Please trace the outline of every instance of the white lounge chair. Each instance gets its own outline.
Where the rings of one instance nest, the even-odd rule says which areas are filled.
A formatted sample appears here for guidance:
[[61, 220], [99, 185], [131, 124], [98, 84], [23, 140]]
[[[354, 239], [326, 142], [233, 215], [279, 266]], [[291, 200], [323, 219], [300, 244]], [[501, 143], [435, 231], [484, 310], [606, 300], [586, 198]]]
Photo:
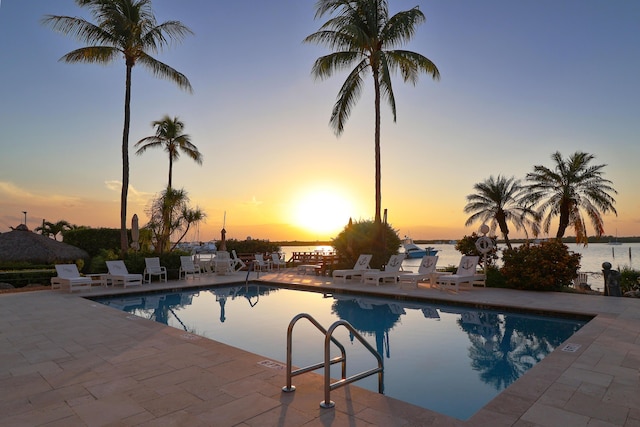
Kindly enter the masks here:
[[105, 261], [109, 272], [108, 277], [112, 284], [113, 285], [117, 285], [121, 284], [125, 287], [129, 286], [142, 285], [143, 278], [142, 274], [131, 274], [128, 272], [123, 260], [116, 260], [112, 261]]
[[254, 271], [269, 271], [271, 268], [270, 263], [266, 260], [264, 258], [263, 254], [257, 252], [254, 256], [254, 265], [253, 267]]
[[274, 252], [271, 254], [272, 258], [272, 268], [280, 269], [281, 268], [286, 268], [286, 262], [281, 258], [279, 253]]
[[242, 270], [240, 269], [246, 268], [246, 264], [242, 261], [243, 260], [237, 256], [236, 250], [232, 250], [231, 252], [233, 264], [235, 271]]
[[213, 260], [214, 272], [219, 275], [224, 275], [233, 273], [235, 271], [234, 264], [233, 260], [232, 260], [228, 251], [217, 251], [214, 259]]
[[370, 269], [369, 263], [370, 263], [372, 256], [371, 254], [361, 254], [355, 264], [353, 269], [334, 270], [332, 273], [333, 279], [342, 279], [342, 283], [346, 283], [347, 278], [354, 279], [360, 279], [366, 270]]
[[179, 280], [184, 277], [185, 281], [190, 274], [194, 278], [200, 278], [201, 270], [199, 264], [196, 264], [191, 256], [180, 256], [181, 265], [179, 269]]
[[405, 254], [397, 254], [391, 256], [385, 267], [385, 271], [365, 271], [362, 276], [362, 281], [367, 284], [372, 284], [379, 285], [383, 283], [396, 283], [400, 274], [404, 274], [402, 271], [402, 262], [405, 258]]
[[76, 264], [60, 264], [55, 266], [58, 277], [51, 277], [51, 289], [57, 289], [68, 288], [69, 292], [73, 292], [75, 290], [91, 289], [92, 279], [88, 277], [81, 276], [77, 268]]
[[451, 285], [455, 286], [455, 292], [458, 292], [460, 284], [464, 283], [468, 283], [471, 288], [475, 284], [479, 284], [485, 287], [485, 275], [477, 273], [476, 269], [479, 261], [479, 256], [462, 256], [459, 266], [455, 274], [447, 274], [439, 276], [436, 280], [437, 282], [437, 286], [441, 289], [448, 289]]
[[145, 265], [146, 267], [143, 273], [145, 283], [151, 283], [152, 277], [157, 275], [161, 281], [167, 282], [167, 272], [166, 267], [160, 265], [160, 259], [157, 257], [150, 258], [145, 258]]
[[431, 285], [435, 285], [437, 277], [440, 273], [436, 272], [436, 267], [438, 259], [438, 255], [425, 255], [422, 259], [417, 273], [407, 272], [399, 276], [399, 282], [401, 285], [406, 283], [412, 285], [416, 288], [418, 287], [418, 282], [428, 280]]

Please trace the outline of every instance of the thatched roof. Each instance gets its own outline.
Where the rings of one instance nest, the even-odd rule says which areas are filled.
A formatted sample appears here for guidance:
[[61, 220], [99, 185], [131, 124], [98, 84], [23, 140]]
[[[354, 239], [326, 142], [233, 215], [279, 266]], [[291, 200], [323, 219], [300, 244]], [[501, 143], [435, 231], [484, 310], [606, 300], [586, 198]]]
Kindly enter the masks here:
[[66, 262], [89, 257], [87, 252], [74, 246], [61, 242], [56, 241], [42, 235], [34, 233], [23, 227], [18, 226], [12, 231], [0, 234], [0, 261], [17, 262], [50, 263], [49, 264]]

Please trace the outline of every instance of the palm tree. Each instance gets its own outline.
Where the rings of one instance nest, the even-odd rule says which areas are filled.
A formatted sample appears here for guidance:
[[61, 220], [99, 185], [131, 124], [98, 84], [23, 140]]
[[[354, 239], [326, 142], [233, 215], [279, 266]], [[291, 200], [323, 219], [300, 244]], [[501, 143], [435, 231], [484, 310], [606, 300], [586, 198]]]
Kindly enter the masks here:
[[135, 144], [136, 147], [140, 146], [136, 153], [140, 155], [150, 148], [161, 147], [169, 154], [169, 166], [168, 187], [172, 187], [172, 174], [173, 162], [179, 159], [181, 151], [200, 165], [202, 164], [202, 155], [196, 146], [191, 143], [190, 136], [182, 133], [184, 128], [184, 123], [176, 117], [172, 119], [166, 114], [161, 120], [155, 121], [151, 124], [156, 128], [156, 134], [142, 139]]
[[338, 136], [342, 133], [353, 106], [361, 94], [364, 78], [369, 70], [373, 77], [375, 102], [375, 223], [381, 223], [381, 170], [380, 147], [380, 102], [382, 97], [387, 100], [391, 108], [394, 120], [396, 122], [396, 105], [391, 80], [391, 74], [399, 70], [404, 81], [415, 84], [420, 72], [429, 73], [434, 80], [439, 79], [439, 71], [431, 60], [415, 52], [392, 49], [408, 42], [414, 34], [417, 25], [425, 21], [425, 15], [416, 7], [389, 17], [387, 0], [317, 0], [315, 18], [336, 13], [317, 32], [306, 37], [304, 41], [327, 46], [336, 52], [316, 59], [311, 73], [317, 78], [323, 79], [331, 77], [336, 72], [354, 66], [340, 90], [329, 122]]
[[582, 152], [576, 152], [564, 160], [560, 152], [555, 152], [551, 157], [556, 164], [553, 169], [542, 166], [534, 166], [534, 171], [526, 175], [526, 179], [532, 183], [528, 186], [529, 200], [536, 204], [540, 203], [538, 210], [541, 217], [546, 213], [543, 223], [543, 229], [545, 233], [549, 231], [551, 221], [554, 217], [559, 216], [559, 223], [556, 238], [561, 240], [568, 226], [573, 226], [577, 242], [587, 244], [588, 240], [585, 220], [582, 214], [582, 210], [586, 211], [586, 216], [590, 219], [597, 236], [601, 237], [604, 233], [604, 225], [602, 214], [610, 212], [618, 215], [614, 206], [615, 200], [610, 193], [617, 194], [616, 190], [611, 186], [612, 182], [602, 177], [604, 165], [589, 165], [596, 156]]
[[57, 235], [71, 229], [77, 228], [77, 226], [71, 224], [67, 221], [63, 220], [57, 221], [56, 223], [52, 223], [48, 221], [43, 220], [43, 225], [34, 229], [35, 233], [36, 232], [40, 231], [42, 235], [49, 237], [49, 236], [53, 236], [54, 240], [57, 240]]
[[123, 136], [122, 141], [122, 156], [123, 166], [121, 200], [121, 253], [126, 253], [128, 248], [127, 225], [127, 199], [129, 183], [129, 156], [128, 152], [129, 140], [132, 68], [138, 63], [150, 70], [155, 76], [173, 81], [182, 89], [193, 92], [188, 78], [176, 70], [152, 57], [149, 53], [158, 53], [174, 40], [181, 40], [192, 31], [178, 21], [167, 21], [158, 25], [151, 6], [151, 0], [75, 0], [80, 7], [88, 7], [97, 23], [93, 24], [82, 18], [75, 17], [47, 15], [43, 20], [44, 24], [63, 34], [75, 36], [78, 40], [89, 45], [68, 53], [60, 59], [65, 62], [74, 63], [78, 62], [108, 64], [124, 56], [126, 68]]
[[524, 189], [519, 180], [498, 175], [497, 179], [492, 176], [488, 179], [473, 186], [476, 193], [467, 196], [468, 204], [464, 207], [464, 212], [473, 214], [466, 220], [465, 227], [477, 221], [490, 222], [492, 231], [499, 227], [508, 248], [511, 249], [508, 224], [510, 221], [518, 231], [522, 229], [526, 232], [526, 227], [530, 227], [535, 237], [539, 234], [538, 216], [524, 201]]

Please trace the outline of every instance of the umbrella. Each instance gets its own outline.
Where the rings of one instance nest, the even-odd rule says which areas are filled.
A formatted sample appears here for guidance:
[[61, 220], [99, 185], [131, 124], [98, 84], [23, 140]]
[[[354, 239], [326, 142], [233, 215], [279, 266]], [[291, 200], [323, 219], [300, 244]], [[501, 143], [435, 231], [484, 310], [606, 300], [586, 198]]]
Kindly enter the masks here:
[[31, 232], [26, 226], [19, 226], [12, 231], [0, 234], [0, 260], [7, 262], [21, 262], [44, 263], [52, 264], [70, 261], [74, 261], [78, 259], [88, 259], [89, 255], [86, 251], [71, 245], [51, 239], [42, 235]]
[[221, 251], [226, 251], [226, 231], [224, 227], [221, 231], [221, 240], [218, 246], [218, 250]]
[[139, 250], [140, 246], [139, 245], [139, 223], [137, 214], [134, 214], [132, 218], [131, 229], [131, 235], [132, 241], [131, 245], [132, 249], [137, 250]]
[[218, 250], [221, 251], [226, 251], [226, 231], [225, 227], [226, 223], [226, 211], [224, 212], [223, 227], [221, 231], [221, 240], [218, 246]]

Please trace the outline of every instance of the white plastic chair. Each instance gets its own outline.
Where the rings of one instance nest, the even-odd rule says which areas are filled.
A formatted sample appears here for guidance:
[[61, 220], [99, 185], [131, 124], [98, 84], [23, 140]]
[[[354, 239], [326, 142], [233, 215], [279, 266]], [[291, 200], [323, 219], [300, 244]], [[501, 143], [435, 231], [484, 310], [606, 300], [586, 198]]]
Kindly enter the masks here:
[[274, 252], [271, 254], [272, 258], [272, 268], [275, 267], [276, 269], [285, 268], [286, 268], [286, 262], [281, 258], [279, 253]]
[[200, 266], [194, 262], [192, 256], [180, 256], [181, 265], [179, 269], [179, 280], [184, 277], [185, 281], [190, 274], [194, 278], [200, 278], [201, 270]]
[[145, 258], [145, 265], [146, 267], [143, 274], [146, 283], [151, 283], [152, 277], [157, 275], [161, 281], [167, 282], [167, 272], [165, 267], [160, 265], [160, 260], [157, 256], [152, 258]]
[[142, 285], [143, 278], [142, 274], [129, 273], [123, 260], [115, 260], [113, 261], [106, 261], [107, 266], [109, 274], [109, 278], [114, 286], [122, 283], [123, 287], [138, 285]]
[[347, 277], [352, 279], [361, 278], [366, 270], [370, 269], [369, 264], [372, 258], [372, 254], [361, 254], [355, 264], [353, 269], [334, 270], [332, 273], [333, 279], [342, 279], [343, 282], [346, 282]]
[[92, 278], [81, 276], [77, 268], [76, 264], [59, 264], [54, 266], [58, 275], [59, 276], [51, 278], [51, 289], [60, 289], [66, 286], [71, 293], [76, 289], [80, 290], [85, 289], [90, 289], [92, 284]]

